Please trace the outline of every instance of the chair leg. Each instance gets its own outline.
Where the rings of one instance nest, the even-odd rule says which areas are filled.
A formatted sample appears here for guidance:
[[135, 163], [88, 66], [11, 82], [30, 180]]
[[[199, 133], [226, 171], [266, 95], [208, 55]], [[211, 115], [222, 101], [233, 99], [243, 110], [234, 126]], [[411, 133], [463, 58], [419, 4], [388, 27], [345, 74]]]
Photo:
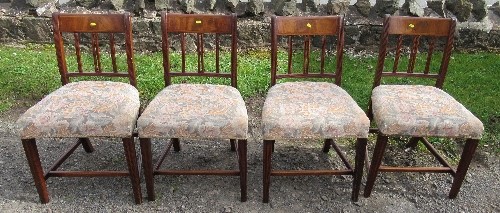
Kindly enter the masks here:
[[355, 165], [353, 183], [352, 195], [351, 200], [355, 202], [359, 201], [358, 200], [359, 192], [361, 184], [363, 173], [365, 156], [366, 152], [367, 138], [359, 138], [357, 139], [356, 148]]
[[269, 200], [270, 183], [271, 175], [271, 162], [272, 154], [274, 146], [274, 140], [264, 140], [263, 149], [263, 202], [268, 204]]
[[154, 183], [153, 164], [151, 146], [151, 139], [149, 138], [140, 138], [140, 143], [142, 158], [142, 162], [144, 170], [144, 176], [146, 184], [147, 194], [149, 202], [150, 201], [155, 201]]
[[90, 153], [91, 153], [95, 150], [94, 149], [89, 139], [90, 138], [80, 138], [77, 140], [79, 140], [83, 147], [85, 151], [85, 152]]
[[458, 165], [456, 174], [455, 174], [451, 189], [449, 193], [449, 198], [453, 199], [457, 196], [467, 172], [467, 171], [472, 160], [474, 154], [479, 142], [479, 140], [475, 139], [467, 139], [464, 147], [462, 152], [460, 161]]
[[37, 189], [41, 203], [45, 204], [49, 202], [49, 197], [46, 182], [41, 164], [37, 147], [35, 139], [22, 139], [23, 148], [24, 148], [28, 163], [34, 180], [35, 185]]
[[325, 139], [323, 147], [323, 151], [324, 153], [328, 153], [330, 149], [333, 139]]
[[179, 138], [171, 138], [174, 149], [175, 152], [179, 152], [181, 150], [180, 147], [180, 143]]
[[140, 185], [140, 180], [138, 168], [134, 143], [134, 139], [132, 137], [130, 138], [122, 138], [128, 168], [131, 181], [134, 195], [135, 203], [137, 204], [141, 204], [142, 202], [142, 197]]
[[369, 197], [373, 188], [376, 177], [377, 176], [379, 167], [380, 167], [384, 152], [387, 144], [388, 138], [387, 136], [383, 136], [379, 134], [378, 133], [377, 140], [368, 174], [367, 179], [366, 185], [364, 191], [364, 197]]
[[241, 200], [241, 202], [245, 202], [247, 199], [247, 140], [238, 140], [238, 154], [239, 162], [240, 180]]
[[404, 146], [407, 148], [415, 148], [418, 144], [418, 143], [421, 139], [421, 137], [412, 137], [409, 142]]
[[372, 102], [370, 98], [368, 105], [368, 109], [366, 114], [370, 121], [373, 121], [373, 117], [375, 117], [373, 115]]
[[231, 146], [230, 150], [234, 152], [235, 150], [236, 152], [236, 145], [235, 144], [236, 140], [234, 139], [230, 139], [230, 146]]

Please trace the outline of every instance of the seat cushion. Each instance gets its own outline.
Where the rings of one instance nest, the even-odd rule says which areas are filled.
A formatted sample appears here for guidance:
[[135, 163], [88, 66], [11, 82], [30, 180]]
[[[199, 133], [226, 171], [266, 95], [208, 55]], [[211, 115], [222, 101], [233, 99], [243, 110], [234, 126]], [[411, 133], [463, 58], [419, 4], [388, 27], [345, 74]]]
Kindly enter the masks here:
[[322, 139], [344, 137], [353, 137], [366, 138], [368, 134], [370, 122], [366, 115], [346, 91], [334, 84], [323, 82], [288, 82], [274, 85], [268, 92], [263, 108], [262, 116], [263, 136], [264, 140], [289, 139], [297, 139], [318, 138]]
[[481, 121], [477, 118], [461, 104], [448, 94], [440, 89], [432, 86], [412, 85], [382, 85], [374, 88], [372, 95], [372, 103], [374, 119], [381, 133], [387, 135], [428, 136], [451, 137], [459, 137], [479, 139], [484, 129]]
[[236, 139], [246, 139], [248, 130], [248, 117], [245, 104], [238, 90], [230, 86], [222, 85], [198, 84], [176, 84], [164, 88], [148, 105], [138, 120], [138, 129], [139, 137], [146, 138], [213, 138]]
[[136, 88], [131, 85], [126, 83], [102, 81], [81, 81], [67, 84], [48, 95], [35, 105], [29, 109], [19, 118], [17, 123], [20, 129], [20, 135], [22, 139], [48, 137], [96, 137], [100, 136], [113, 137], [130, 137], [134, 129], [140, 106], [139, 94]]

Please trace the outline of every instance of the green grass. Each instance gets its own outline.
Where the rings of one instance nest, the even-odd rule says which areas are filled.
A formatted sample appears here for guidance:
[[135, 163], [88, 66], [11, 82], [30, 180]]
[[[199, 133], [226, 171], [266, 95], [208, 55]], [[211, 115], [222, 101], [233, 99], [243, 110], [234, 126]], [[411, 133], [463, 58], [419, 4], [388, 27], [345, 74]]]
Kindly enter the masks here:
[[[481, 144], [492, 147], [499, 152], [500, 150], [500, 54], [480, 52], [481, 53], [454, 53], [451, 60], [447, 77], [443, 88], [483, 121], [486, 129]], [[31, 45], [23, 48], [18, 47], [0, 46], [0, 112], [7, 111], [19, 101], [24, 100], [39, 100], [45, 95], [60, 87], [60, 77], [57, 68], [54, 47], [50, 46]], [[268, 51], [252, 51], [243, 53], [238, 56], [238, 89], [245, 98], [266, 93], [270, 79], [270, 57]], [[342, 86], [357, 102], [362, 108], [366, 109], [372, 85], [376, 58], [372, 56], [355, 57], [345, 53]], [[144, 104], [154, 97], [164, 86], [162, 60], [161, 53], [151, 53], [145, 54], [135, 53], [138, 87]], [[220, 83], [229, 84], [229, 81], [225, 81], [202, 78], [174, 78], [174, 82], [185, 81], [203, 83]], [[294, 68], [301, 69], [301, 64], [294, 64]], [[173, 56], [176, 61], [180, 60], [178, 56]], [[229, 60], [227, 54], [222, 60]], [[195, 66], [192, 64], [188, 64], [188, 68]], [[333, 63], [326, 66], [332, 68]], [[284, 54], [278, 57], [286, 57]], [[287, 66], [281, 63], [281, 67]]]

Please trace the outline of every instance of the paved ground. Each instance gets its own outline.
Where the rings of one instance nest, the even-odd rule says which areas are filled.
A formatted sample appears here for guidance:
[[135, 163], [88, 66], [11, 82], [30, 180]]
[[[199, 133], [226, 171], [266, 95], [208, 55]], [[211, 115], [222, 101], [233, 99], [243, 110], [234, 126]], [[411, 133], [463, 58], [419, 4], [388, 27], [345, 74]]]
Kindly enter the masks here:
[[[239, 183], [236, 177], [173, 176], [156, 178], [157, 201], [151, 202], [146, 200], [140, 205], [134, 205], [132, 192], [128, 178], [52, 178], [47, 182], [51, 200], [49, 204], [39, 204], [38, 198], [20, 141], [14, 127], [15, 119], [26, 109], [21, 107], [0, 115], [0, 212], [209, 212], [458, 212], [500, 212], [500, 158], [491, 154], [482, 146], [477, 152], [458, 198], [452, 200], [447, 198], [448, 191], [451, 185], [451, 176], [443, 174], [384, 174], [378, 178], [371, 198], [360, 197], [359, 202], [354, 203], [350, 201], [351, 177], [280, 177], [272, 178], [271, 193], [271, 202], [267, 204], [262, 203], [262, 143], [259, 131], [260, 123], [259, 117], [262, 104], [262, 97], [247, 99], [247, 105], [250, 116], [251, 137], [249, 141], [248, 158], [249, 177], [248, 181], [249, 199], [244, 203], [239, 202]], [[325, 154], [321, 152], [321, 141], [284, 141], [276, 143], [276, 151], [273, 156], [274, 166], [280, 168], [337, 168], [342, 165], [333, 154]], [[182, 167], [197, 168], [202, 166], [232, 168], [236, 166], [235, 156], [229, 150], [228, 141], [183, 141], [182, 152], [174, 154], [167, 160], [172, 167]], [[118, 140], [94, 140], [95, 152], [89, 155], [79, 148], [62, 169], [78, 168], [83, 169], [124, 169], [121, 142]], [[389, 148], [384, 163], [421, 164], [432, 164], [425, 152], [407, 151], [396, 148]], [[39, 143], [43, 165], [48, 166], [66, 146], [69, 140], [44, 140]], [[352, 142], [346, 140], [340, 144], [352, 159]], [[154, 142], [154, 151], [156, 159], [163, 142]], [[144, 182], [142, 182], [143, 198], [146, 194]], [[371, 139], [369, 150], [373, 148]]]

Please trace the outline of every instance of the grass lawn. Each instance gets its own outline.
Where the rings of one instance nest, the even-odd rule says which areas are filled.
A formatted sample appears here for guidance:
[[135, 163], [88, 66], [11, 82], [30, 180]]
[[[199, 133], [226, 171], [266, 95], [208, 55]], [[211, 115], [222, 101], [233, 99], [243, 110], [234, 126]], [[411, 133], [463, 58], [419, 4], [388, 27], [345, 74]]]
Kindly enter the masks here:
[[[500, 153], [500, 53], [478, 53], [453, 53], [444, 87], [444, 90], [454, 97], [474, 114], [481, 119], [486, 129], [481, 145], [490, 146]], [[21, 47], [4, 46], [0, 46], [0, 112], [5, 112], [20, 100], [38, 100], [61, 85], [53, 46], [29, 45]], [[270, 79], [270, 63], [268, 51], [255, 51], [240, 54], [238, 60], [238, 88], [245, 98], [266, 93]], [[376, 56], [353, 56], [346, 53], [344, 60], [343, 86], [362, 108], [366, 110], [373, 81], [374, 69], [376, 62]], [[138, 86], [144, 104], [154, 97], [164, 86], [161, 53], [151, 53], [147, 54], [135, 53]], [[206, 79], [190, 79], [175, 79], [173, 80], [206, 83], [225, 83]]]

